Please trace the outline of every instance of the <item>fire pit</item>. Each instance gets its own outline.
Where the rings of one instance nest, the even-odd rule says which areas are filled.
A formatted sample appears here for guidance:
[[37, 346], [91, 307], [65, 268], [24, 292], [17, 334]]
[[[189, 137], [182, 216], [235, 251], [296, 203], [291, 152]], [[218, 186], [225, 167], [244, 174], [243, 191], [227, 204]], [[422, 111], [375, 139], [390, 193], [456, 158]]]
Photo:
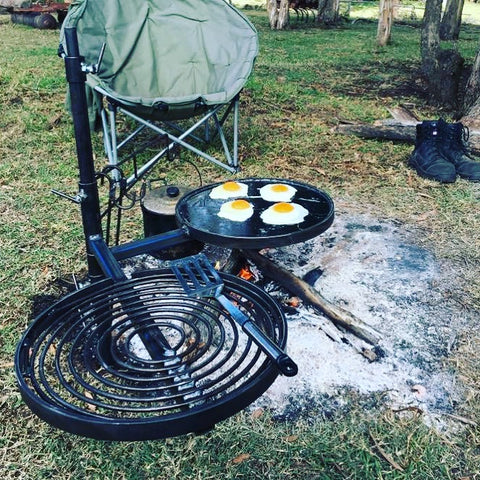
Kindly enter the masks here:
[[[125, 258], [140, 251], [155, 252], [164, 244], [171, 245], [175, 238], [193, 238], [216, 245], [259, 247], [287, 245], [316, 236], [328, 228], [333, 220], [333, 203], [325, 193], [299, 182], [284, 181], [298, 192], [294, 200], [309, 206], [308, 220], [300, 224], [260, 226], [258, 212], [240, 226], [233, 226], [231, 236], [227, 221], [212, 221], [219, 204], [208, 195], [218, 184], [203, 187], [184, 196], [177, 206], [177, 218], [187, 227], [109, 249], [99, 235], [86, 238], [90, 249], [106, 278], [70, 294], [38, 317], [23, 336], [16, 353], [16, 374], [23, 398], [33, 411], [52, 425], [70, 432], [99, 439], [132, 440], [151, 439], [202, 431], [252, 403], [271, 385], [280, 372], [288, 376], [296, 375], [297, 366], [285, 353], [287, 330], [283, 312], [274, 300], [261, 289], [241, 278], [216, 271], [203, 254], [173, 261], [168, 269], [143, 271], [128, 280], [116, 258]], [[265, 208], [264, 201], [254, 194], [265, 185], [278, 184], [279, 179], [244, 179], [248, 197], [259, 211]], [[192, 214], [199, 209], [203, 211], [202, 216]]]
[[[118, 261], [143, 253], [150, 253], [195, 240], [219, 246], [253, 249], [289, 245], [316, 237], [332, 224], [334, 213], [333, 202], [327, 194], [306, 184], [279, 179], [244, 179], [240, 202], [252, 209], [247, 219], [225, 219], [219, 214], [224, 204], [211, 193], [220, 185], [209, 185], [187, 193], [177, 204], [176, 215], [179, 228], [126, 244], [109, 247], [103, 237], [98, 188], [91, 147], [85, 93], [85, 76], [74, 29], [67, 30], [67, 78], [70, 84], [80, 178], [80, 191], [74, 200], [81, 205], [90, 284], [65, 297], [36, 318], [19, 343], [15, 356], [15, 367], [19, 388], [26, 403], [37, 415], [54, 426], [73, 433], [99, 439], [136, 440], [160, 438], [205, 430], [248, 405], [262, 394], [280, 373], [290, 377], [297, 373], [296, 365], [285, 352], [287, 331], [283, 312], [267, 293], [243, 279], [216, 271], [203, 255], [175, 260], [168, 269], [145, 271], [128, 279]], [[293, 203], [284, 202], [283, 211], [297, 207], [303, 217], [290, 221], [268, 221], [261, 217], [272, 202], [260, 194], [264, 186], [279, 185], [292, 193]]]

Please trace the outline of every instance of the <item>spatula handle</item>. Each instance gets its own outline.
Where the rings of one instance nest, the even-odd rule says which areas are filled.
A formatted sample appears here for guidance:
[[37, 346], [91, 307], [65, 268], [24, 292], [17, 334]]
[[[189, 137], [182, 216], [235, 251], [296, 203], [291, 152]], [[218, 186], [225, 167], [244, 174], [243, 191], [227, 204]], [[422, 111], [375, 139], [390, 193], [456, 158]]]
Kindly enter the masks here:
[[280, 372], [286, 376], [295, 376], [298, 372], [298, 367], [294, 361], [277, 345], [252, 321], [224, 295], [222, 294], [215, 296], [219, 302], [242, 328], [245, 333], [259, 346], [266, 355], [274, 361]]

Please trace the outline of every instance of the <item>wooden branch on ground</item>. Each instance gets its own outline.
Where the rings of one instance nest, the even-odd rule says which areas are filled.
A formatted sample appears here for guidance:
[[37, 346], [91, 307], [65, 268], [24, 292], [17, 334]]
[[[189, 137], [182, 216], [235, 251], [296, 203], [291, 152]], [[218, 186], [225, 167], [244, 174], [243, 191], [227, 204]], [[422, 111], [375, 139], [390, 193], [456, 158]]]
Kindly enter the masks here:
[[409, 110], [403, 107], [396, 107], [388, 110], [392, 116], [390, 119], [378, 120], [372, 124], [344, 123], [339, 124], [335, 129], [336, 132], [349, 135], [354, 135], [366, 138], [374, 138], [387, 139], [412, 143], [415, 141], [416, 133], [416, 124], [421, 121]]
[[387, 139], [397, 141], [402, 141], [410, 143], [414, 143], [416, 135], [416, 131], [415, 126], [399, 124], [395, 125], [355, 124], [339, 124], [334, 130], [335, 132], [347, 135], [354, 135], [365, 138]]
[[261, 270], [263, 274], [285, 287], [286, 289], [326, 315], [335, 325], [342, 327], [351, 332], [359, 338], [373, 345], [377, 345], [381, 337], [380, 332], [367, 324], [344, 309], [329, 302], [316, 290], [303, 280], [266, 257], [255, 251], [251, 250], [240, 250], [245, 257], [253, 262]]
[[[414, 144], [416, 136], [416, 124], [421, 122], [416, 116], [407, 109], [402, 107], [397, 107], [389, 110], [392, 115], [390, 119], [377, 120], [372, 124], [348, 123], [349, 122], [341, 123], [334, 128], [333, 131], [341, 134], [350, 135], [355, 135], [364, 138], [372, 138], [406, 142]], [[468, 146], [472, 153], [480, 156], [480, 129], [472, 128], [469, 133]], [[468, 127], [468, 121], [463, 122], [460, 120], [464, 125]]]

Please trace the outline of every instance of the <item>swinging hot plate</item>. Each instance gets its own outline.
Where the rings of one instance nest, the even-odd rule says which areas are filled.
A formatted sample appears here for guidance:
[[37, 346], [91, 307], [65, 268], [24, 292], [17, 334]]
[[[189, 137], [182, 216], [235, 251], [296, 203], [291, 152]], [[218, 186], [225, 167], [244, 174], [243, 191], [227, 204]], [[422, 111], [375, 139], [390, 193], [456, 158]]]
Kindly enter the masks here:
[[[273, 178], [246, 178], [237, 181], [248, 186], [248, 190], [246, 194], [226, 199], [214, 199], [210, 196], [212, 189], [226, 182], [221, 182], [198, 188], [186, 194], [178, 203], [176, 209], [177, 222], [187, 230], [189, 236], [203, 242], [229, 248], [258, 249], [270, 247], [280, 247], [302, 242], [318, 236], [330, 227], [334, 218], [334, 205], [332, 199], [324, 192], [310, 185], [296, 181]], [[260, 194], [260, 188], [270, 184], [282, 184], [295, 188], [295, 194], [289, 201], [300, 205], [309, 212], [301, 223], [286, 225], [273, 225], [265, 223], [261, 217], [261, 213], [276, 202], [264, 200]], [[218, 216], [222, 204], [235, 199], [245, 199], [253, 205], [253, 215], [245, 221], [234, 221]]]

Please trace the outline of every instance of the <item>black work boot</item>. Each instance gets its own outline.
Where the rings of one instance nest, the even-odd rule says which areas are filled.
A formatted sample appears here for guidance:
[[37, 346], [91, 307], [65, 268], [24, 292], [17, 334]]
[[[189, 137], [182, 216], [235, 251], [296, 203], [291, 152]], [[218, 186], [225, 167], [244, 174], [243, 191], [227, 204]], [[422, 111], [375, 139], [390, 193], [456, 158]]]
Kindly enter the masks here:
[[448, 123], [441, 119], [438, 122], [438, 127], [443, 140], [442, 149], [443, 156], [454, 165], [457, 173], [462, 178], [472, 181], [480, 181], [480, 162], [475, 160], [469, 153], [465, 142], [468, 141], [469, 131], [462, 123]]
[[420, 124], [416, 125], [416, 138], [415, 147], [409, 159], [409, 165], [414, 168], [420, 176], [438, 181], [444, 183], [453, 183], [456, 179], [456, 169], [454, 165], [443, 156], [442, 149], [443, 139], [439, 130], [437, 121], [424, 121]]

